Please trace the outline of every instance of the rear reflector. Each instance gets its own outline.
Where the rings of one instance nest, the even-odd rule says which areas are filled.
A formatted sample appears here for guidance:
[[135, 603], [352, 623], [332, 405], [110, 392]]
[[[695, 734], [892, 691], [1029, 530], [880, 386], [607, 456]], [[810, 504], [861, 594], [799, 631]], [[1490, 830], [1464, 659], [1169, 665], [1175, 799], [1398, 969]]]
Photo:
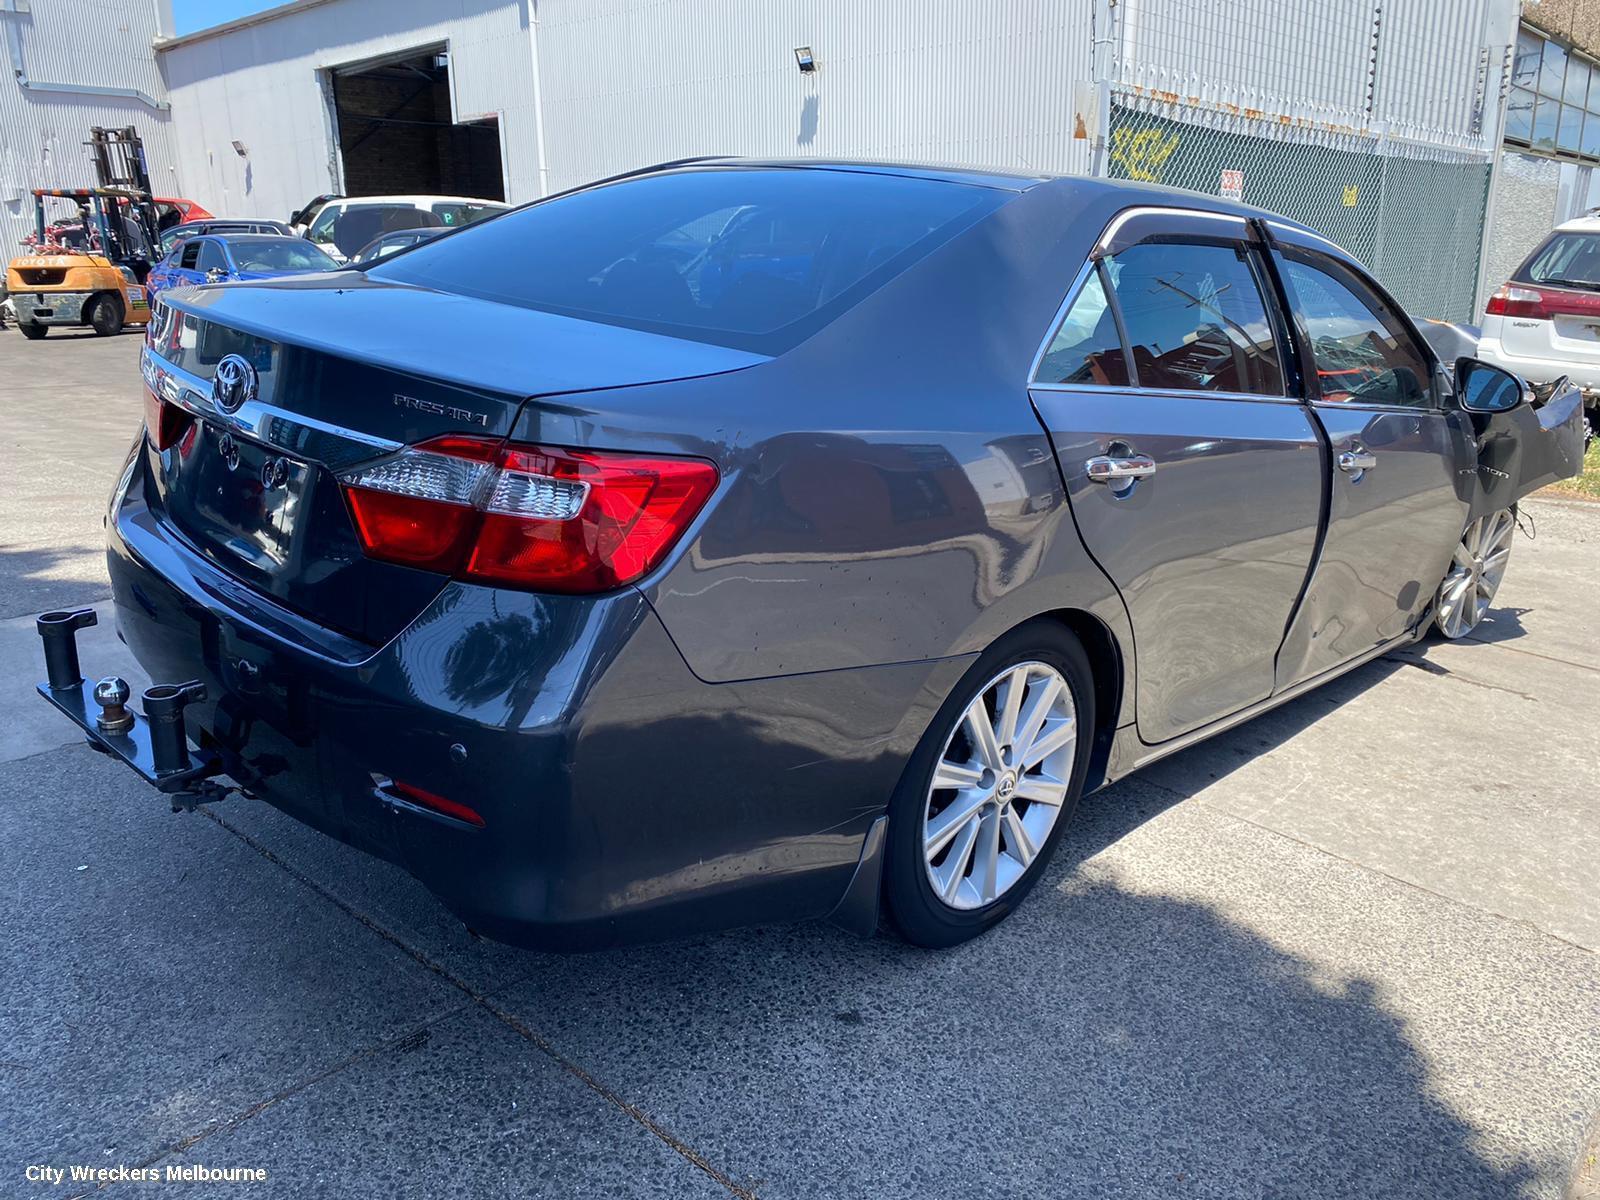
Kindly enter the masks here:
[[411, 446], [388, 459], [347, 472], [340, 478], [364, 551], [372, 557], [528, 590], [579, 593], [607, 591], [635, 581], [660, 563], [717, 486], [717, 469], [703, 460], [513, 445], [454, 435]]
[[1496, 291], [1486, 305], [1485, 314], [1536, 319], [1550, 319], [1559, 315], [1570, 315], [1600, 318], [1600, 293], [1548, 288], [1538, 288], [1516, 283], [1507, 283]]
[[417, 805], [481, 828], [485, 826], [485, 820], [475, 809], [415, 786], [397, 781], [390, 781], [389, 788], [395, 795]]

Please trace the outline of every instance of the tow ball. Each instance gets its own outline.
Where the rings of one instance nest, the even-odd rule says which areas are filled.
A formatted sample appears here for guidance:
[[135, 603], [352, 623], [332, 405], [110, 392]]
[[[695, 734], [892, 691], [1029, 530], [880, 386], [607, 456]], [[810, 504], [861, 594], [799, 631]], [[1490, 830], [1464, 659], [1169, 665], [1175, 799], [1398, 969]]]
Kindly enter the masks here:
[[124, 763], [170, 799], [173, 811], [193, 810], [198, 804], [221, 799], [235, 789], [214, 779], [225, 770], [219, 753], [192, 746], [185, 731], [184, 710], [189, 704], [206, 699], [206, 689], [200, 681], [153, 685], [142, 692], [142, 713], [130, 706], [131, 688], [126, 681], [113, 675], [90, 685], [82, 676], [76, 639], [79, 630], [98, 624], [93, 609], [50, 611], [36, 618], [36, 629], [42, 641], [47, 678], [35, 688], [42, 697], [81, 728], [92, 748]]

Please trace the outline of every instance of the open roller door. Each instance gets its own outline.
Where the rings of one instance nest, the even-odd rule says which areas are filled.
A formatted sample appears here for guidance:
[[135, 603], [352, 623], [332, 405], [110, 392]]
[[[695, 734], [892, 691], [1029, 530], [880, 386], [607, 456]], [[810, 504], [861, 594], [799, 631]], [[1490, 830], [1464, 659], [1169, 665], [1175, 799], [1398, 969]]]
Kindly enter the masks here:
[[454, 121], [449, 53], [443, 45], [407, 51], [405, 55], [336, 68], [330, 72], [332, 100], [342, 166], [344, 194], [348, 196], [426, 194], [504, 200], [505, 189], [498, 124], [494, 117], [462, 124]]

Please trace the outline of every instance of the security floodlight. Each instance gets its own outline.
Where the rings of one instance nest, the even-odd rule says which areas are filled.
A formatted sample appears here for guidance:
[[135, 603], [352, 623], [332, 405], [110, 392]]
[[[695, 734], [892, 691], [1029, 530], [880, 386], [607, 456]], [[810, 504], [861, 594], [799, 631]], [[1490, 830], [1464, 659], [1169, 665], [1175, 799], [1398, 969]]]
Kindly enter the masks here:
[[813, 73], [816, 69], [816, 63], [811, 48], [808, 46], [796, 48], [794, 52], [799, 70], [803, 73]]

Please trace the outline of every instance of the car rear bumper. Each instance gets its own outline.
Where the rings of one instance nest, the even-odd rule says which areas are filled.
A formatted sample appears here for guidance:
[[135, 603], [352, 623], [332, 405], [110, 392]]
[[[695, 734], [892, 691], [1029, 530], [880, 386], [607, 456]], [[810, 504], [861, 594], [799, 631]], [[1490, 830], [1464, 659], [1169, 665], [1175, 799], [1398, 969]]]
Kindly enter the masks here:
[[[881, 814], [918, 736], [969, 658], [710, 685], [691, 674], [643, 595], [633, 589], [600, 597], [553, 597], [452, 584], [402, 633], [377, 650], [330, 632], [254, 594], [191, 549], [143, 502], [138, 454], [113, 506], [107, 556], [120, 634], [157, 682], [202, 681], [208, 697], [184, 710], [191, 739], [222, 754], [231, 776], [262, 799], [330, 835], [402, 865], [475, 929], [506, 941], [549, 948], [579, 948], [829, 913], [845, 894], [873, 819]], [[482, 829], [386, 797], [375, 784], [394, 779], [468, 806], [483, 816]]]
[[1545, 383], [1565, 375], [1583, 391], [1586, 404], [1593, 406], [1600, 398], [1600, 364], [1588, 364], [1567, 359], [1525, 356], [1508, 353], [1499, 338], [1486, 333], [1479, 341], [1477, 356], [1535, 383]]

